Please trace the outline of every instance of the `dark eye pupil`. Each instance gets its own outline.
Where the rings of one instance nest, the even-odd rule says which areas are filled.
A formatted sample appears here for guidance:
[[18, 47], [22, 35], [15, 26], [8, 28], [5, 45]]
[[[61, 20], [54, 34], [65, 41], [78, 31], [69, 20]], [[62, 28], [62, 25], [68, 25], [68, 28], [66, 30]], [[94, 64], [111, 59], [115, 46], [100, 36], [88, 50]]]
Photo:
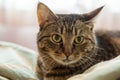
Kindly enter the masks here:
[[59, 40], [60, 36], [58, 35], [56, 35], [55, 38], [55, 40]]
[[80, 43], [81, 40], [81, 37], [79, 37], [81, 36], [77, 37], [77, 39]]

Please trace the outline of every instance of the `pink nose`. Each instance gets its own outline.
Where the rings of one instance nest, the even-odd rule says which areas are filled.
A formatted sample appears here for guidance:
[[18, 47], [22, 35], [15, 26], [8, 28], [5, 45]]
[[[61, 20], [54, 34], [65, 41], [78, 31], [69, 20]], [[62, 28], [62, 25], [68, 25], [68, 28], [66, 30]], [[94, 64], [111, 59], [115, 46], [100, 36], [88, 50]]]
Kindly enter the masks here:
[[72, 52], [71, 48], [66, 48], [64, 52], [65, 56], [68, 58], [72, 53]]
[[64, 53], [67, 58], [72, 54], [70, 53]]
[[68, 58], [72, 53], [72, 45], [70, 43], [66, 43], [64, 46], [64, 55]]

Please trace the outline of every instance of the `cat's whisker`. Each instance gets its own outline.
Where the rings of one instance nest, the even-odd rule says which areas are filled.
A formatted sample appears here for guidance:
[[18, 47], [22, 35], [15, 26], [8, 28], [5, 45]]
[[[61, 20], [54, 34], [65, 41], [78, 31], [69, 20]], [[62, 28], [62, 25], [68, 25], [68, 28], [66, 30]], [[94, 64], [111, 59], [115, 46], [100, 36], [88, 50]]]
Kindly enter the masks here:
[[95, 46], [95, 48], [100, 50], [104, 50], [104, 49], [97, 46]]
[[97, 61], [95, 59], [88, 56], [85, 56], [85, 58], [86, 58], [93, 62], [93, 61]]
[[83, 69], [84, 65], [84, 59], [81, 58], [80, 63], [79, 61], [79, 65], [81, 65], [81, 69]]
[[[82, 58], [81, 61], [82, 62], [81, 67], [82, 69], [86, 69], [90, 64], [87, 59]], [[89, 65], [88, 66], [88, 64], [89, 64]]]

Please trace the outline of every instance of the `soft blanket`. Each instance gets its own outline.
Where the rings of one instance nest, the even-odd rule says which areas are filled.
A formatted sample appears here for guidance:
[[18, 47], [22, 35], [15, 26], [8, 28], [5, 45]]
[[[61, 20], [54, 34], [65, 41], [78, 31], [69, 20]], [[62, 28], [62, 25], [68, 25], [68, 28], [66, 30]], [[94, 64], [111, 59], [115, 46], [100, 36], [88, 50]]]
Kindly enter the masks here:
[[120, 80], [120, 56], [119, 56], [114, 59], [107, 61], [99, 63], [95, 65], [87, 70], [82, 74], [77, 75], [72, 77], [69, 79], [67, 80]]
[[[33, 51], [32, 50], [15, 44], [6, 42], [0, 42], [0, 80], [38, 80], [35, 74], [36, 63], [37, 57], [37, 53]], [[79, 74], [72, 77], [67, 80], [120, 80], [120, 56], [119, 56], [114, 59], [107, 61], [99, 63], [93, 66], [87, 70], [82, 74]]]
[[35, 68], [37, 56], [37, 55], [38, 54], [33, 51], [24, 47], [14, 44], [6, 42], [0, 42], [0, 80], [36, 80], [35, 72]]

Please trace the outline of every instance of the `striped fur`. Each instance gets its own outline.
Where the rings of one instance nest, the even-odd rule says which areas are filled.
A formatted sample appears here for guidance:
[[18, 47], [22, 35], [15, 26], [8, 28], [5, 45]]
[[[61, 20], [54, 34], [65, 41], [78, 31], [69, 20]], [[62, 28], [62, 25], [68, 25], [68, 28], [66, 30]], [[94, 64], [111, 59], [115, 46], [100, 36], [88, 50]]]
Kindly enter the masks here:
[[[39, 53], [37, 64], [36, 72], [40, 80], [65, 80], [70, 77], [74, 75], [82, 73], [87, 69], [93, 65], [99, 62], [111, 59], [119, 55], [120, 49], [119, 44], [120, 46], [119, 38], [120, 40], [120, 37], [119, 32], [106, 32], [98, 31], [95, 33], [94, 34], [93, 28], [93, 24], [91, 21], [87, 21], [95, 17], [100, 11], [102, 8], [102, 7], [95, 10], [87, 14], [80, 15], [76, 14], [73, 14], [55, 15], [51, 10], [50, 11], [48, 7], [41, 3], [39, 3], [38, 6], [37, 15], [38, 13], [38, 21], [40, 26], [40, 30], [37, 37], [37, 42]], [[61, 36], [62, 40], [60, 43], [56, 43], [52, 40], [52, 36], [55, 34]], [[83, 36], [84, 39], [81, 43], [77, 44], [74, 41], [77, 36]], [[113, 36], [116, 35], [118, 36]]]

